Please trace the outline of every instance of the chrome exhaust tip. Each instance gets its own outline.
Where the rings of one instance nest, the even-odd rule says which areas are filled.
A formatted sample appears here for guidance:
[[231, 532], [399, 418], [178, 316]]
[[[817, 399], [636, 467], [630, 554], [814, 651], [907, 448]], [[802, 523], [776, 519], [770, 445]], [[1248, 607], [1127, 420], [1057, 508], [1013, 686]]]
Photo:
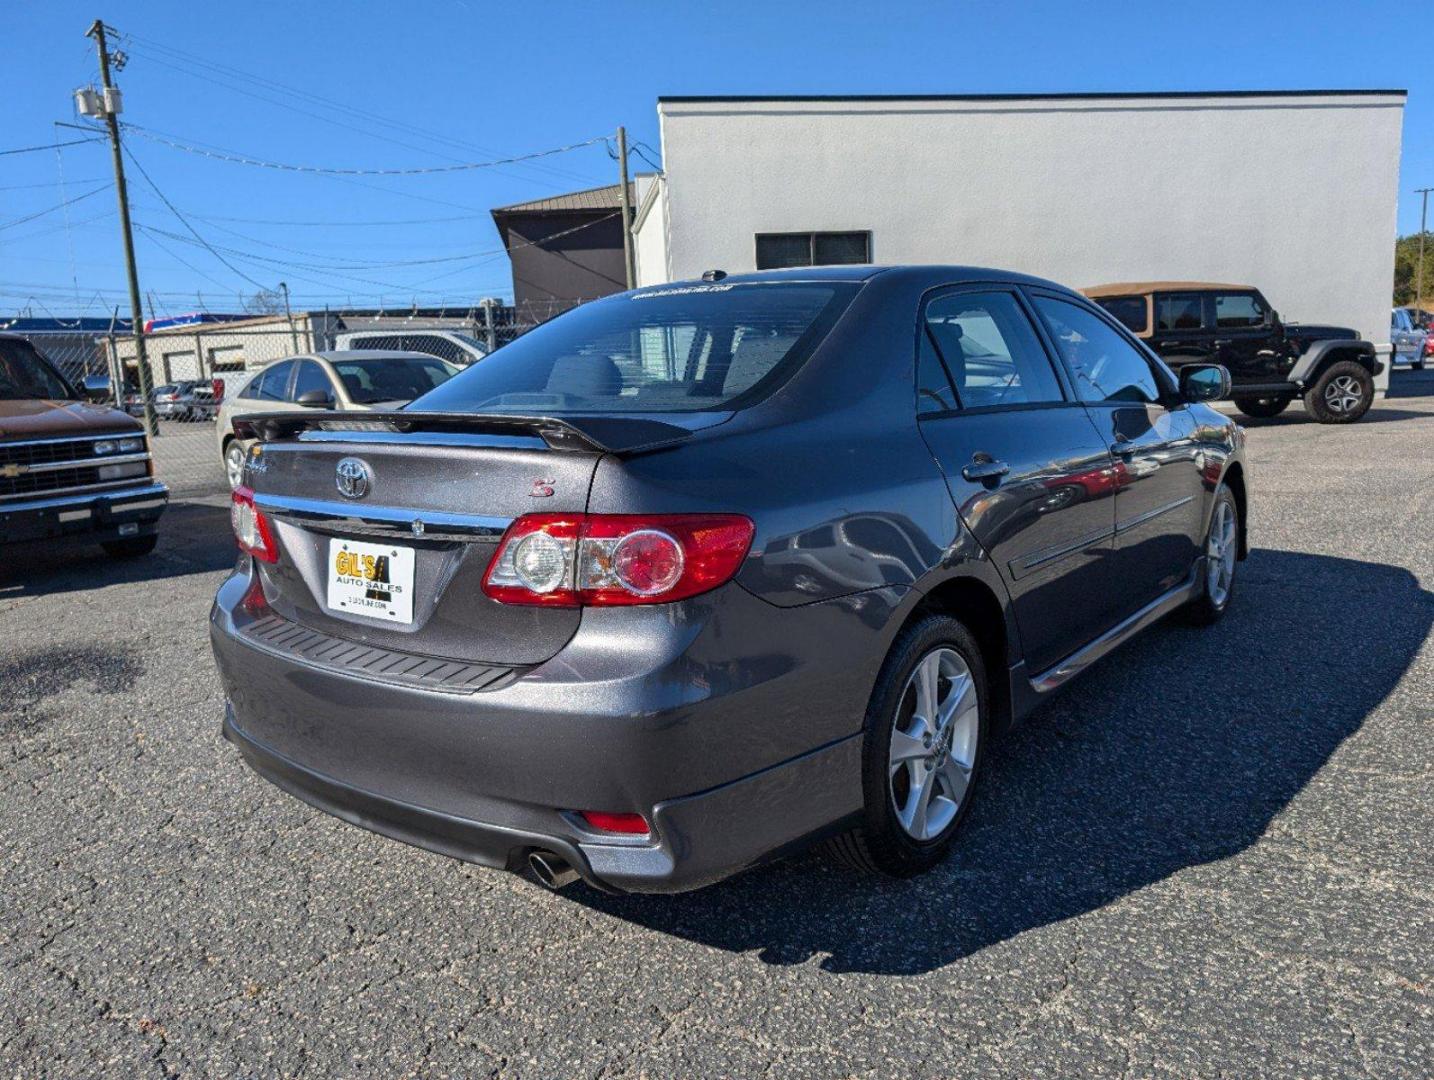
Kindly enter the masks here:
[[559, 890], [571, 884], [578, 879], [579, 875], [567, 862], [557, 855], [548, 851], [538, 850], [528, 854], [528, 866], [535, 879], [542, 885], [551, 890]]

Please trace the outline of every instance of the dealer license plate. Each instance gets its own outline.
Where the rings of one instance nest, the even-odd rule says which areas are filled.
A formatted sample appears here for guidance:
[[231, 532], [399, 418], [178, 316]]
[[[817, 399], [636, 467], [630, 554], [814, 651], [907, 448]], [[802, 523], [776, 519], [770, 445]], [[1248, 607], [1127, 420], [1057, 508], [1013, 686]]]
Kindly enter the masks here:
[[369, 543], [333, 538], [329, 542], [327, 605], [333, 611], [377, 618], [395, 623], [412, 624], [415, 549], [394, 545]]

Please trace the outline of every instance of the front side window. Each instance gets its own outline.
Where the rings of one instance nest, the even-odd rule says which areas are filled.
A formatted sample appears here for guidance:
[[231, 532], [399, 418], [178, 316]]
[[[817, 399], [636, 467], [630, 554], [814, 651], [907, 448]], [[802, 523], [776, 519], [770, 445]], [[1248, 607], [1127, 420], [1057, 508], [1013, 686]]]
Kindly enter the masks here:
[[72, 392], [62, 379], [26, 340], [0, 340], [0, 400], [69, 399]]
[[412, 405], [415, 409], [472, 413], [545, 409], [589, 413], [680, 412], [741, 408], [782, 383], [807, 357], [851, 301], [859, 285], [845, 282], [783, 282], [656, 287], [585, 304], [545, 323], [488, 356]]
[[1146, 333], [1149, 324], [1147, 299], [1143, 296], [1131, 296], [1129, 297], [1109, 297], [1097, 299], [1096, 302], [1114, 318], [1136, 334]]
[[1074, 378], [1078, 397], [1085, 402], [1113, 402], [1154, 403], [1160, 400], [1159, 384], [1147, 359], [1116, 330], [1093, 312], [1076, 303], [1051, 297], [1037, 296], [1035, 302]]
[[1005, 292], [963, 292], [935, 297], [926, 306], [923, 323], [926, 336], [954, 389], [957, 402], [962, 408], [1056, 402], [1063, 400], [1059, 382], [1033, 327], [1013, 294]]
[[1220, 328], [1246, 328], [1264, 326], [1267, 316], [1267, 310], [1255, 295], [1248, 293], [1226, 293], [1215, 295], [1214, 299], [1216, 326]]
[[1203, 297], [1199, 294], [1162, 294], [1156, 297], [1156, 327], [1160, 331], [1200, 330], [1203, 326]]
[[327, 374], [319, 364], [309, 359], [299, 363], [292, 393], [292, 400], [297, 401], [306, 393], [319, 391], [332, 395], [333, 389]]
[[756, 235], [756, 265], [758, 270], [811, 266], [863, 264], [870, 261], [870, 233], [862, 231], [847, 232], [775, 233]]

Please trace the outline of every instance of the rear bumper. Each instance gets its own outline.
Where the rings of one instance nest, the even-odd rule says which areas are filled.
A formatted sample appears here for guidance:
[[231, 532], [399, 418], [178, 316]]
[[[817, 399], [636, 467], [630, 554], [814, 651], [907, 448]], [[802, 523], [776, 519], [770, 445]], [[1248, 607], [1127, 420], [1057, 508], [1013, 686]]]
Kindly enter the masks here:
[[[239, 602], [249, 577], [240, 572], [221, 588], [211, 618], [211, 639], [229, 707], [224, 732], [264, 778], [321, 809], [385, 835], [482, 865], [514, 869], [536, 848], [556, 852], [593, 885], [616, 891], [675, 892], [711, 883], [853, 817], [862, 805], [860, 724], [882, 655], [874, 608], [899, 601], [898, 589], [793, 609], [774, 609], [734, 585], [664, 610], [594, 609], [565, 648], [547, 662], [476, 693], [457, 693], [384, 681], [263, 649], [248, 632]], [[653, 830], [645, 839], [595, 832], [585, 827], [578, 810], [643, 813]]]
[[568, 815], [493, 799], [485, 820], [463, 818], [377, 795], [345, 784], [293, 762], [238, 729], [231, 706], [227, 706], [222, 732], [257, 773], [280, 789], [329, 814], [389, 838], [467, 862], [512, 871], [521, 869], [530, 851], [555, 852], [594, 887], [607, 892], [667, 893], [691, 890], [722, 879], [856, 813], [860, 807], [829, 810], [830, 820], [814, 820], [802, 834], [785, 839], [771, 836], [771, 814], [784, 814], [790, 804], [846, 776], [859, 785], [861, 739], [856, 735], [715, 790], [658, 804], [651, 813], [653, 834], [636, 842], [589, 833]]
[[151, 534], [167, 505], [169, 494], [165, 484], [153, 482], [135, 487], [47, 496], [12, 502], [0, 502], [0, 542], [16, 542], [68, 537], [81, 537], [98, 541]]

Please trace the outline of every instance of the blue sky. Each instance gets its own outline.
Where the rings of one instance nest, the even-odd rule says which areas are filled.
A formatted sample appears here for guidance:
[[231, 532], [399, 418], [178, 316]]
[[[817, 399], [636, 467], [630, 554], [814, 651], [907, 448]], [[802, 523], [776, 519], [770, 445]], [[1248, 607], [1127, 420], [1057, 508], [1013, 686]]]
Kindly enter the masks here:
[[[469, 0], [252, 3], [220, 6], [162, 0], [78, 4], [63, 0], [9, 0], [0, 49], [0, 151], [83, 137], [54, 123], [75, 123], [71, 91], [96, 79], [94, 48], [83, 32], [98, 13], [121, 32], [125, 121], [184, 141], [275, 162], [362, 169], [438, 167], [537, 151], [603, 136], [626, 123], [632, 139], [656, 147], [658, 94], [1038, 92], [1351, 87], [1408, 89], [1398, 218], [1401, 234], [1418, 229], [1417, 187], [1434, 185], [1434, 64], [1422, 63], [1432, 25], [1415, 35], [1408, 3], [1213, 2], [1154, 6], [1127, 2], [880, 3], [793, 0], [582, 4]], [[129, 147], [155, 186], [128, 165], [142, 282], [158, 313], [238, 309], [240, 295], [287, 280], [298, 306], [355, 303], [468, 305], [477, 296], [510, 294], [508, 267], [488, 208], [615, 180], [616, 165], [603, 143], [518, 166], [404, 177], [336, 177], [244, 166], [181, 151], [135, 133]], [[124, 280], [108, 149], [100, 143], [0, 157], [0, 313], [103, 314], [123, 298]], [[69, 197], [77, 203], [22, 223]], [[167, 208], [155, 188], [189, 221], [186, 226]]]

